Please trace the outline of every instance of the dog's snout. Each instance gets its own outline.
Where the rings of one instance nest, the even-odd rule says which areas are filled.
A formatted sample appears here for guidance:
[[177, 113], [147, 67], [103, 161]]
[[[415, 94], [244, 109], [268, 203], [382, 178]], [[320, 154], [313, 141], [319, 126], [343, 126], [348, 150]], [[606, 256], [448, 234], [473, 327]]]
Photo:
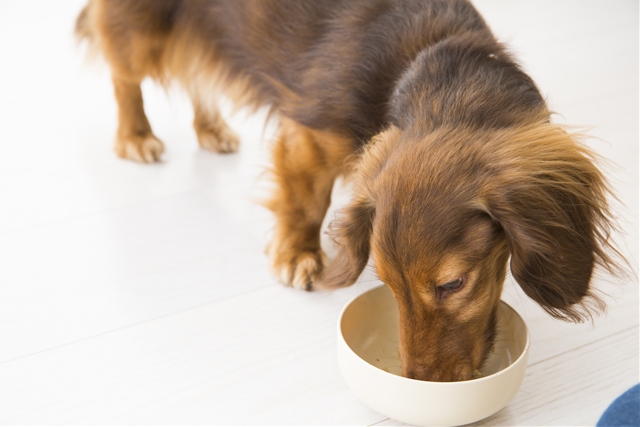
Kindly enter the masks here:
[[443, 382], [465, 381], [473, 378], [474, 369], [471, 363], [463, 362], [460, 363], [450, 364], [446, 366], [439, 366], [432, 364], [410, 363], [406, 364], [403, 368], [403, 376], [413, 379], [424, 381]]

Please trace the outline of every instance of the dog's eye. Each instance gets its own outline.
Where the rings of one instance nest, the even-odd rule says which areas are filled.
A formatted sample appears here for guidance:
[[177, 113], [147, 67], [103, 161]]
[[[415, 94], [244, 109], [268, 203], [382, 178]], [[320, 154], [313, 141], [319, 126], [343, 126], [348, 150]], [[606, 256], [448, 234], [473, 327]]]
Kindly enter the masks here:
[[464, 284], [464, 278], [461, 277], [457, 279], [452, 281], [451, 281], [437, 287], [442, 291], [447, 291], [447, 292], [459, 290]]

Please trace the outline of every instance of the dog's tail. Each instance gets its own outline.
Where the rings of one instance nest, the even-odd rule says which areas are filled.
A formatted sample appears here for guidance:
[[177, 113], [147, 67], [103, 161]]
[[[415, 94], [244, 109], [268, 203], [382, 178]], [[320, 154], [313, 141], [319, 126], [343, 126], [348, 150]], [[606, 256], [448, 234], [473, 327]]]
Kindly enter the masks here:
[[90, 1], [82, 10], [76, 19], [75, 28], [75, 35], [78, 41], [78, 42], [87, 41], [91, 43], [93, 39], [93, 33], [90, 22], [89, 17], [89, 13], [91, 5]]
[[78, 46], [82, 46], [82, 51], [86, 60], [85, 64], [88, 64], [96, 60], [101, 57], [101, 50], [99, 44], [99, 39], [94, 28], [92, 16], [93, 1], [89, 0], [88, 2], [76, 18], [74, 32]]

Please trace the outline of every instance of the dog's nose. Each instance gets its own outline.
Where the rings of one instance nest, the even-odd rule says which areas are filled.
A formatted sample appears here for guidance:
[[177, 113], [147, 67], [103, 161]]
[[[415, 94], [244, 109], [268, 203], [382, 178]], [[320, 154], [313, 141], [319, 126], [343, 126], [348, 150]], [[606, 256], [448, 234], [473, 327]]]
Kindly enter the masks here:
[[446, 371], [430, 366], [416, 364], [404, 367], [403, 372], [403, 376], [413, 379], [425, 381], [448, 381]]
[[471, 365], [464, 363], [451, 366], [439, 366], [413, 365], [403, 368], [403, 376], [409, 378], [423, 381], [446, 382], [463, 381], [471, 379], [474, 371]]

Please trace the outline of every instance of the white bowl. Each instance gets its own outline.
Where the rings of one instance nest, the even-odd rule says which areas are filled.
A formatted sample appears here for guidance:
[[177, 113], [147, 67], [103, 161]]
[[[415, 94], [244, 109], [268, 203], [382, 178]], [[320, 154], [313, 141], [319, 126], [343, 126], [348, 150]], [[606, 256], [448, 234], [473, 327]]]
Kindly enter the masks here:
[[482, 369], [480, 378], [457, 382], [429, 382], [400, 377], [401, 363], [398, 351], [398, 311], [396, 301], [388, 288], [383, 285], [354, 298], [342, 311], [338, 325], [338, 360], [341, 372], [347, 384], [357, 397], [374, 410], [397, 421], [422, 426], [450, 426], [468, 424], [485, 418], [504, 408], [517, 392], [523, 381], [529, 349], [529, 335], [524, 321], [510, 306], [503, 302], [499, 308], [496, 345]]

